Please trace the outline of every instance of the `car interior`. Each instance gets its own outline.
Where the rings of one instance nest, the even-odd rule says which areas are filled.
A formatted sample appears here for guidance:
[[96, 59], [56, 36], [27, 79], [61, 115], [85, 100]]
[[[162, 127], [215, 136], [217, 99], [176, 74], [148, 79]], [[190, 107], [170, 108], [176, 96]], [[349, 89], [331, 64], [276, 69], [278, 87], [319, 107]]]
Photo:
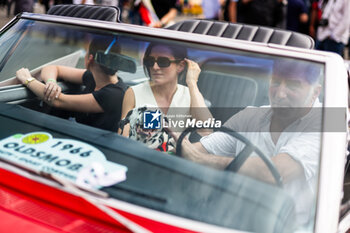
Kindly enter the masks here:
[[[293, 199], [277, 185], [267, 184], [239, 174], [213, 169], [173, 156], [166, 156], [162, 153], [147, 149], [140, 144], [122, 137], [114, 133], [78, 124], [74, 124], [64, 119], [69, 116], [63, 111], [52, 108], [38, 99], [21, 84], [7, 85], [14, 77], [4, 64], [0, 79], [0, 119], [6, 130], [0, 133], [3, 138], [10, 132], [14, 134], [18, 132], [46, 131], [58, 138], [76, 138], [97, 146], [106, 156], [109, 161], [126, 165], [128, 169], [128, 178], [126, 182], [101, 189], [114, 198], [179, 216], [216, 225], [245, 231], [268, 232], [288, 232], [295, 227], [295, 209]], [[230, 49], [226, 52], [218, 51], [211, 47], [169, 40], [168, 44], [177, 43], [188, 48], [189, 57], [197, 62], [201, 69], [198, 86], [214, 118], [224, 122], [231, 116], [247, 106], [262, 106], [269, 104], [268, 89], [269, 84], [266, 80], [271, 76], [273, 60], [272, 56], [253, 56], [247, 52]], [[270, 43], [312, 49], [314, 45], [312, 38], [296, 33], [269, 28], [202, 20], [190, 20], [175, 24], [167, 29], [263, 43]], [[70, 32], [75, 31], [78, 38], [88, 39], [92, 31], [97, 34], [104, 34], [104, 29], [90, 29], [49, 22], [32, 21], [28, 23], [20, 18], [18, 32], [21, 25], [30, 28], [34, 24], [38, 29], [19, 35], [24, 44], [18, 46], [27, 46], [32, 42], [22, 39], [29, 35], [37, 35], [41, 43], [46, 40], [45, 35], [52, 40], [56, 50], [62, 51], [61, 55], [46, 58], [29, 68], [33, 76], [39, 78], [42, 67], [50, 64], [83, 67], [84, 55], [84, 46], [73, 41], [61, 42]], [[125, 33], [108, 33], [118, 35], [123, 48], [122, 53], [105, 56], [104, 51], [99, 51], [99, 62], [107, 66], [118, 66], [118, 75], [129, 85], [135, 85], [146, 80], [142, 64], [142, 55], [147, 44], [156, 41], [163, 42], [167, 40]], [[104, 20], [112, 22], [119, 22], [120, 13], [116, 8], [101, 9], [102, 14], [91, 13], [96, 6], [68, 5], [52, 7], [47, 14], [52, 15]], [[65, 82], [58, 82], [64, 93], [78, 93], [83, 87]], [[9, 62], [22, 56], [15, 53]], [[38, 51], [34, 56], [41, 56]], [[140, 174], [145, 176], [140, 180]], [[13, 36], [18, 36], [15, 32]]]

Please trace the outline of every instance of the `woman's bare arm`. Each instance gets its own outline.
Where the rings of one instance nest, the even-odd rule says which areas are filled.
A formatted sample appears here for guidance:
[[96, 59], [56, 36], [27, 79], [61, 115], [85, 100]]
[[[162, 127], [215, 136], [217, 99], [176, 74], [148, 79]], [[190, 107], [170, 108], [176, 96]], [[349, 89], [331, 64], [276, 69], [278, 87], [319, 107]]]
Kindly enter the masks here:
[[69, 82], [78, 84], [82, 84], [82, 77], [86, 69], [81, 69], [72, 67], [62, 66], [53, 65], [49, 65], [49, 66], [44, 67], [41, 72], [41, 76], [42, 80], [46, 83], [48, 79], [52, 79], [56, 80], [59, 78], [61, 79]]
[[[135, 99], [134, 92], [132, 88], [128, 88], [126, 92], [125, 93], [122, 106], [122, 112], [121, 119], [124, 119], [128, 113], [128, 112], [134, 108], [135, 108]], [[130, 137], [129, 136], [130, 125], [128, 124], [124, 126], [123, 133], [122, 135], [126, 137]], [[118, 129], [118, 133], [121, 134], [121, 129]]]
[[0, 87], [2, 87], [12, 85], [21, 84], [17, 78], [15, 77], [13, 78], [11, 78], [0, 82]]
[[82, 77], [86, 69], [80, 69], [71, 67], [52, 65], [51, 65], [44, 67], [41, 71], [41, 76], [42, 80], [46, 83], [44, 94], [47, 101], [50, 101], [51, 99], [58, 98], [58, 97], [61, 93], [61, 87], [57, 85], [57, 79], [59, 78], [63, 80], [71, 83], [82, 84]]
[[[204, 121], [205, 121], [212, 118], [212, 116], [210, 112], [205, 103], [204, 98], [199, 89], [197, 84], [199, 76], [201, 70], [199, 66], [196, 62], [186, 59], [187, 64], [188, 68], [186, 76], [186, 83], [189, 89], [191, 100], [190, 112], [193, 119]], [[203, 135], [211, 132], [211, 130], [201, 130], [201, 135]], [[206, 132], [208, 133], [203, 133]]]
[[[84, 112], [95, 113], [102, 112], [104, 111], [100, 105], [97, 102], [92, 94], [71, 95], [61, 94], [56, 98], [53, 98], [49, 100], [45, 100], [45, 86], [46, 85], [35, 79], [27, 84], [27, 89], [28, 88], [36, 95], [41, 99], [42, 99], [50, 105], [58, 108], [80, 112]], [[17, 79], [22, 83], [25, 84], [27, 79], [32, 77], [30, 73], [28, 69], [22, 68], [16, 72]]]

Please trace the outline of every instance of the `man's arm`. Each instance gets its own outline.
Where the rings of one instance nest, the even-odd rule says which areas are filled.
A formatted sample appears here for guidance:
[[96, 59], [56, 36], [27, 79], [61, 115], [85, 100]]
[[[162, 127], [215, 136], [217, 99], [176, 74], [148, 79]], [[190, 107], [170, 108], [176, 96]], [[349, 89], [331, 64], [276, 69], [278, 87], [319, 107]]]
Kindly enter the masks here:
[[[192, 144], [186, 139], [184, 139], [182, 145], [182, 153], [183, 157], [197, 163], [210, 166], [219, 169], [225, 169], [233, 160], [233, 158], [225, 156], [209, 154], [200, 142]], [[292, 157], [285, 153], [270, 158], [277, 169], [282, 178], [284, 183], [286, 183], [295, 178], [303, 175], [303, 168], [300, 163], [293, 159]], [[248, 158], [238, 172], [238, 173], [266, 182], [275, 184], [275, 180], [267, 166], [260, 157], [255, 156]]]
[[237, 2], [235, 1], [229, 0], [230, 2], [228, 6], [228, 12], [229, 22], [236, 23], [237, 21]]
[[312, 4], [310, 16], [309, 34], [311, 37], [316, 38], [316, 31], [317, 15], [317, 2], [313, 2]]
[[225, 169], [230, 163], [233, 159], [232, 157], [221, 156], [210, 154], [208, 152], [203, 146], [200, 142], [195, 143], [193, 144], [190, 142], [185, 138], [182, 143], [182, 156], [185, 158], [197, 163], [210, 166], [219, 169]]
[[[271, 158], [273, 163], [277, 169], [283, 180], [283, 183], [287, 183], [292, 180], [303, 175], [303, 168], [300, 163], [293, 159], [290, 155], [286, 154], [279, 154]], [[242, 166], [238, 172], [239, 173], [245, 175], [270, 183], [275, 183], [275, 180], [267, 166], [260, 157], [249, 157]]]

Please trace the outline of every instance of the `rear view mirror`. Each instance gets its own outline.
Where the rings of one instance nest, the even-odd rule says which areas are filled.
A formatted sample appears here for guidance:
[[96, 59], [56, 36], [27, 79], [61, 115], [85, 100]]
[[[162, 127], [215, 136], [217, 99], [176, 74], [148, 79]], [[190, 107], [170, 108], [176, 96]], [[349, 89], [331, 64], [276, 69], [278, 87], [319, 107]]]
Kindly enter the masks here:
[[106, 55], [104, 51], [97, 51], [95, 57], [95, 61], [99, 64], [107, 68], [118, 71], [122, 71], [131, 73], [135, 73], [136, 71], [136, 63], [134, 58], [124, 55], [116, 53], [111, 52], [107, 54]]

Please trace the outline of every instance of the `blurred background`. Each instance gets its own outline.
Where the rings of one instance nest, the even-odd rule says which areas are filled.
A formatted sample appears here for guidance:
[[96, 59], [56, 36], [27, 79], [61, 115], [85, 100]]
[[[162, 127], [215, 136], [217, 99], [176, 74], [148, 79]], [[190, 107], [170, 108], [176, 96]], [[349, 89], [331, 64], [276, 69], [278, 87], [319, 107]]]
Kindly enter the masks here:
[[[307, 34], [314, 38], [316, 42], [316, 49], [335, 52], [346, 59], [350, 59], [350, 51], [348, 47], [350, 35], [350, 0], [339, 0], [335, 1], [331, 0], [0, 0], [0, 27], [4, 26], [7, 22], [17, 14], [23, 12], [31, 12], [44, 14], [52, 5], [63, 4], [89, 4], [117, 6], [122, 10], [121, 21], [125, 23], [143, 25], [151, 27], [165, 27], [182, 20], [196, 18], [244, 23], [285, 29]], [[342, 9], [338, 13], [336, 9]], [[332, 6], [335, 4], [339, 6]]]

